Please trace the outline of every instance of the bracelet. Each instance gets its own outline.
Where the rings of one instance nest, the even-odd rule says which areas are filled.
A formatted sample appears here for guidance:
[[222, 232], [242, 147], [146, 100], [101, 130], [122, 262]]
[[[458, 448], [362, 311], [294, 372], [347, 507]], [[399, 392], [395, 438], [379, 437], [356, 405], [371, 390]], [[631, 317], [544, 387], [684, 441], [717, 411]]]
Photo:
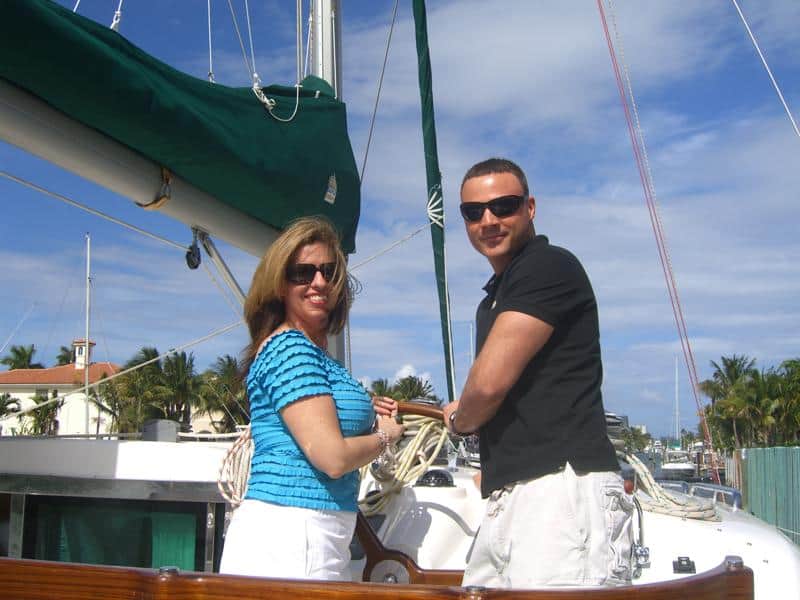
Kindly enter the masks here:
[[378, 437], [380, 444], [380, 448], [381, 452], [385, 451], [388, 447], [390, 445], [390, 441], [389, 436], [384, 430], [380, 429], [376, 429], [374, 432]]

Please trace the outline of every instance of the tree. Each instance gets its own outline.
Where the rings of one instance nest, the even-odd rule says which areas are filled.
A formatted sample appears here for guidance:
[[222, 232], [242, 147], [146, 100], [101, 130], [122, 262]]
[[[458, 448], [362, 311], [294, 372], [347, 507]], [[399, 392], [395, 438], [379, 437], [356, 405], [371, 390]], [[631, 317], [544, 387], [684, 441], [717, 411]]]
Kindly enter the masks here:
[[49, 401], [46, 396], [37, 394], [30, 399], [38, 406], [35, 410], [25, 415], [20, 415], [18, 418], [21, 424], [21, 429], [25, 434], [36, 435], [56, 435], [58, 431], [58, 427], [57, 414], [59, 409], [63, 404], [64, 400], [59, 400], [46, 405], [47, 406], [38, 407]]
[[746, 424], [752, 408], [746, 397], [746, 390], [754, 371], [755, 360], [744, 355], [740, 356], [734, 354], [731, 358], [722, 356], [721, 365], [711, 360], [714, 371], [710, 380], [705, 380], [699, 384], [700, 390], [712, 400], [712, 408], [716, 410], [720, 417], [731, 420], [735, 448], [742, 448], [738, 428], [739, 421]]
[[643, 433], [639, 428], [635, 427], [633, 428], [623, 428], [621, 434], [621, 438], [625, 445], [626, 451], [629, 453], [642, 452], [652, 443], [652, 436], [647, 433]]
[[[249, 423], [249, 412], [240, 374], [241, 366], [235, 356], [225, 355], [217, 358], [213, 366], [201, 375], [201, 382], [198, 392], [199, 399], [197, 412], [207, 414], [212, 420], [212, 425], [217, 432], [232, 432], [236, 430], [236, 426]], [[220, 415], [221, 419], [215, 421], [214, 418]]]
[[56, 365], [59, 366], [66, 365], [70, 364], [74, 362], [74, 357], [73, 348], [61, 345], [56, 360]]
[[45, 367], [42, 363], [33, 363], [33, 357], [36, 351], [34, 344], [28, 346], [16, 345], [12, 345], [7, 356], [0, 359], [0, 363], [8, 366], [10, 370], [17, 369], [40, 369]]
[[433, 393], [433, 388], [430, 382], [415, 376], [409, 375], [401, 379], [394, 385], [394, 389], [399, 399], [408, 401], [416, 399], [432, 399]]
[[8, 393], [0, 394], [0, 420], [19, 411], [20, 409], [20, 404], [18, 399], [14, 398]]
[[372, 395], [384, 396], [403, 401], [409, 401], [417, 399], [422, 399], [434, 402], [438, 404], [442, 404], [442, 400], [435, 394], [431, 383], [416, 376], [411, 375], [403, 378], [392, 385], [389, 384], [387, 379], [377, 379], [371, 384], [370, 391]]
[[775, 416], [780, 437], [779, 442], [781, 443], [797, 445], [800, 440], [800, 359], [791, 359], [783, 362], [777, 371], [781, 378], [781, 391], [780, 396], [781, 400], [775, 412]]
[[397, 393], [396, 392], [393, 387], [389, 384], [387, 379], [383, 378], [378, 379], [373, 381], [370, 387], [370, 391], [371, 395], [378, 396], [382, 396], [387, 397], [394, 398], [393, 394]]
[[163, 411], [166, 418], [181, 422], [184, 430], [189, 430], [190, 426], [192, 408], [199, 403], [199, 395], [200, 379], [195, 372], [193, 354], [182, 352], [168, 356], [163, 361], [160, 400], [159, 404]]

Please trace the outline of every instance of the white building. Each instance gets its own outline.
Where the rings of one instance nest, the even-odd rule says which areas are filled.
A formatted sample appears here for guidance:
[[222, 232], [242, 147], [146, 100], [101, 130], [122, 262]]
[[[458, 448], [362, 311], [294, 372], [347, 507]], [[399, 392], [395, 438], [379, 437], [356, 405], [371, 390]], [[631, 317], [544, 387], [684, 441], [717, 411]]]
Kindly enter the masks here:
[[[72, 392], [83, 388], [85, 379], [86, 345], [83, 339], [73, 340], [73, 354], [76, 360], [71, 364], [41, 369], [17, 369], [0, 372], [0, 395], [8, 393], [17, 403], [19, 410], [25, 410], [36, 405], [34, 396], [50, 399], [64, 395], [63, 403], [57, 411], [55, 429], [49, 433], [58, 434], [107, 433], [110, 423], [110, 417], [101, 413], [93, 403], [89, 402], [89, 426], [87, 432], [86, 423], [87, 396], [82, 392]], [[0, 419], [0, 436], [29, 433], [32, 420], [30, 413], [20, 418], [14, 414]], [[89, 383], [95, 383], [103, 378], [117, 373], [122, 368], [110, 362], [91, 362], [91, 348], [96, 344], [89, 340]]]

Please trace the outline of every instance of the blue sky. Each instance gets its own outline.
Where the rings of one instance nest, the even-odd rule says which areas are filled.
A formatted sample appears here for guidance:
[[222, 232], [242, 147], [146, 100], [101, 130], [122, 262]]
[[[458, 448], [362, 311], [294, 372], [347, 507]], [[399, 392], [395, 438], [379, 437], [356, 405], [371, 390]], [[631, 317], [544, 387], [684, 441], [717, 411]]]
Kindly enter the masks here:
[[[673, 430], [674, 359], [680, 348], [595, 2], [429, 1], [428, 13], [440, 158], [447, 214], [446, 230], [458, 384], [462, 385], [470, 361], [470, 323], [490, 268], [467, 242], [456, 208], [461, 175], [472, 163], [492, 155], [510, 156], [526, 169], [537, 201], [536, 230], [575, 253], [584, 263], [598, 296], [605, 374], [605, 406], [662, 435]], [[800, 355], [800, 247], [796, 217], [800, 145], [730, 1], [694, 3], [618, 0], [613, 3], [646, 139], [661, 214], [700, 378], [711, 376], [709, 361], [735, 352], [753, 356], [763, 368]], [[0, 344], [36, 344], [38, 359], [51, 365], [60, 346], [83, 334], [84, 234], [92, 235], [92, 337], [98, 342], [96, 359], [126, 362], [142, 345], [173, 348], [237, 320], [238, 315], [203, 270], [188, 271], [180, 252], [83, 213], [5, 179], [0, 179], [4, 208], [0, 231], [3, 284], [0, 288]], [[430, 378], [439, 396], [446, 396], [429, 235], [425, 232], [354, 272], [364, 286], [351, 315], [353, 374], [366, 380], [412, 373]], [[362, 193], [362, 214], [354, 266], [425, 223], [425, 184], [411, 4], [403, 0], [400, 7]], [[361, 164], [393, 1], [344, 1], [343, 90], [357, 163]], [[121, 33], [158, 58], [201, 78], [208, 70], [206, 2], [164, 1], [124, 3]], [[165, 217], [136, 209], [129, 201], [0, 142], [1, 169], [182, 243], [191, 241], [186, 227]], [[800, 105], [800, 5], [789, 0], [740, 1], [791, 109]], [[294, 84], [294, 2], [250, 2], [258, 71], [264, 83]], [[225, 1], [213, 1], [214, 72], [219, 83], [245, 86], [249, 82]], [[192, 348], [199, 370], [208, 367], [218, 355], [238, 353], [247, 341], [244, 327]], [[682, 358], [679, 371], [681, 426], [696, 429], [696, 412]], [[233, 247], [218, 244], [244, 287], [257, 260]], [[118, 0], [81, 0], [78, 13], [109, 24]], [[234, 2], [242, 25], [244, 2]]]

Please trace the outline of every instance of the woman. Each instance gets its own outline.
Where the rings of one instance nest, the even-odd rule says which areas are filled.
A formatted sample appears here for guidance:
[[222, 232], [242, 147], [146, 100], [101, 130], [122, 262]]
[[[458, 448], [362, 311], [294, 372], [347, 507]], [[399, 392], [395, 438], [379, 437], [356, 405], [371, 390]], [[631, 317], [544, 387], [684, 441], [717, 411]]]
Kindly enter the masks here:
[[257, 267], [243, 308], [251, 340], [245, 351], [246, 389], [249, 397], [254, 448], [248, 490], [242, 504], [235, 510], [227, 532], [220, 568], [221, 573], [306, 579], [349, 580], [349, 545], [355, 526], [359, 480], [357, 469], [378, 457], [388, 445], [400, 439], [405, 429], [389, 415], [397, 406], [390, 399], [376, 398], [377, 421], [368, 393], [344, 368], [326, 354], [327, 336], [342, 330], [353, 297], [336, 229], [326, 219], [314, 217], [297, 220], [271, 245]]

